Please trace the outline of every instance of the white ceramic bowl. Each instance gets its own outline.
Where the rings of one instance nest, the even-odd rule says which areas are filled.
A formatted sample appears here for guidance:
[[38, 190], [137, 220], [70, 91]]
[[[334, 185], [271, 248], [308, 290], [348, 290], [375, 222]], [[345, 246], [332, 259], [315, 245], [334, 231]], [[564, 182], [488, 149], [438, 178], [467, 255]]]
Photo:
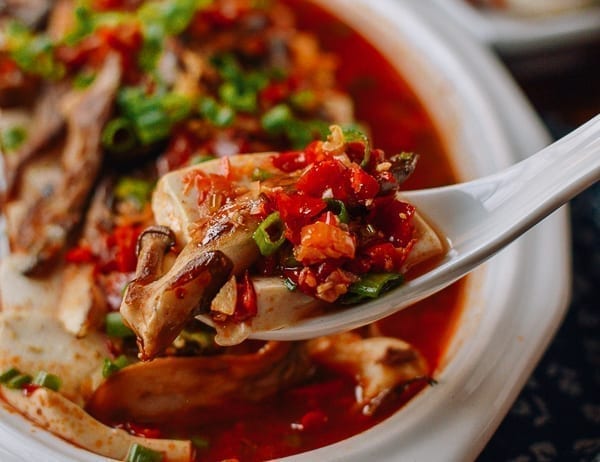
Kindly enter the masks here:
[[[561, 320], [566, 308], [569, 288], [568, 226], [564, 209], [547, 219], [470, 276], [465, 309], [450, 348], [436, 377], [440, 384], [424, 390], [399, 412], [366, 432], [327, 447], [284, 459], [291, 461], [424, 461], [428, 460], [465, 461], [474, 459], [497, 427], [537, 362]], [[491, 55], [454, 28], [443, 15], [430, 13], [425, 20], [409, 4], [391, 0], [330, 0], [324, 3], [376, 45], [399, 69], [425, 103], [446, 139], [463, 180], [490, 173], [520, 159], [547, 144], [548, 138], [529, 106]], [[42, 460], [48, 462], [107, 460], [70, 445], [42, 430], [36, 429], [20, 416], [0, 409], [0, 461]]]
[[476, 8], [465, 0], [434, 0], [430, 2], [421, 2], [441, 10], [480, 40], [487, 44], [492, 45], [506, 54], [518, 54], [536, 52], [558, 48], [571, 44], [586, 42], [600, 37], [600, 5], [580, 9], [568, 10], [542, 16], [516, 16], [504, 12]]

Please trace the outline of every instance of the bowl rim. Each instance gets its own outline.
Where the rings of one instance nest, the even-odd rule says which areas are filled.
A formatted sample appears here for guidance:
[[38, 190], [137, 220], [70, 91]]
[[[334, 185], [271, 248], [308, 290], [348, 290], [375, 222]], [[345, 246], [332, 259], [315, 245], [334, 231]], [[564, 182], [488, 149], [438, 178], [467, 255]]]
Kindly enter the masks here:
[[541, 51], [589, 41], [600, 37], [600, 6], [595, 5], [548, 15], [531, 17], [517, 16], [504, 12], [497, 12], [480, 9], [464, 0], [434, 0], [435, 8], [441, 8], [459, 24], [465, 28], [478, 39], [487, 44], [495, 46], [499, 51], [508, 54], [520, 54]]

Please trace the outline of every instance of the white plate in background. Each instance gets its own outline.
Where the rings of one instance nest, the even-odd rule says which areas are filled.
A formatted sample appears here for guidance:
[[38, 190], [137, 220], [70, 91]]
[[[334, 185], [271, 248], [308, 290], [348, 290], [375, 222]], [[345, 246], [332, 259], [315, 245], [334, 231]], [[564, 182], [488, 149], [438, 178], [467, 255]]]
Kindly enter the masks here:
[[500, 51], [508, 54], [525, 53], [558, 48], [573, 44], [584, 43], [600, 37], [600, 5], [541, 16], [517, 16], [505, 12], [479, 8], [470, 4], [465, 0], [433, 0], [441, 14], [446, 14], [476, 37], [486, 43], [494, 46]]
[[[327, 447], [284, 459], [291, 462], [336, 461], [466, 461], [474, 459], [494, 432], [532, 371], [555, 332], [566, 310], [570, 284], [569, 233], [566, 211], [562, 209], [534, 228], [470, 277], [465, 310], [443, 367], [437, 375], [438, 385], [426, 389], [395, 415], [364, 433]], [[441, 129], [464, 179], [491, 173], [532, 153], [549, 143], [548, 137], [531, 109], [502, 68], [488, 51], [468, 38], [447, 20], [445, 13], [428, 2], [388, 0], [322, 0], [334, 11], [379, 47], [404, 74], [417, 93], [434, 109], [431, 114]], [[49, 462], [107, 460], [81, 450], [31, 425], [19, 416], [0, 408], [0, 458], [3, 462], [40, 461]]]

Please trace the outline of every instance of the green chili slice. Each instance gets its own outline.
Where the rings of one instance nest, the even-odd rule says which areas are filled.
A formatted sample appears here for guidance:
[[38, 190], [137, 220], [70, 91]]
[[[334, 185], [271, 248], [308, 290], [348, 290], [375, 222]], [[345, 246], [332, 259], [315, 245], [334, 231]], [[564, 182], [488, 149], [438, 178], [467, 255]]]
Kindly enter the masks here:
[[7, 370], [0, 375], [0, 383], [6, 383], [15, 377], [19, 375], [20, 375], [20, 371], [17, 369], [13, 367], [11, 367], [11, 368]]
[[102, 131], [101, 139], [103, 147], [112, 152], [117, 153], [124, 153], [134, 148], [138, 142], [134, 125], [128, 119], [121, 117], [110, 120]]
[[53, 374], [49, 373], [45, 371], [39, 371], [35, 377], [32, 382], [34, 385], [38, 385], [52, 390], [57, 392], [60, 388], [62, 383], [60, 378]]
[[287, 289], [292, 292], [296, 290], [297, 290], [297, 284], [289, 278], [285, 278], [283, 281], [284, 284]]
[[360, 280], [354, 283], [349, 287], [348, 292], [361, 298], [358, 300], [367, 298], [372, 299], [379, 297], [385, 292], [402, 283], [403, 279], [402, 275], [398, 273], [369, 273], [363, 276], [362, 276]]
[[327, 206], [328, 210], [334, 213], [339, 218], [340, 222], [347, 224], [350, 220], [350, 216], [348, 211], [343, 201], [335, 199], [325, 199]]
[[22, 127], [18, 126], [14, 126], [4, 130], [0, 134], [0, 145], [5, 152], [10, 152], [15, 150], [19, 148], [23, 143], [26, 140], [27, 134], [26, 130]]
[[286, 128], [286, 124], [294, 119], [293, 118], [292, 112], [288, 105], [280, 104], [273, 107], [265, 113], [263, 115], [261, 119], [261, 124], [263, 129], [270, 134], [276, 134], [282, 132]]
[[26, 374], [19, 374], [17, 375], [6, 382], [6, 386], [11, 389], [21, 389], [26, 385], [27, 385], [31, 382], [32, 378], [30, 375]]
[[272, 177], [273, 175], [274, 174], [266, 170], [257, 167], [253, 170], [252, 175], [252, 180], [255, 181], [264, 181]]
[[263, 256], [269, 256], [275, 253], [281, 246], [285, 242], [285, 238], [283, 224], [281, 220], [279, 212], [273, 212], [261, 223], [253, 234], [253, 238], [259, 248], [260, 252]]
[[129, 360], [125, 355], [121, 355], [113, 360], [108, 359], [110, 358], [105, 358], [103, 363], [102, 374], [105, 379], [111, 376], [128, 365], [129, 365]]
[[106, 315], [105, 322], [105, 329], [108, 336], [113, 337], [123, 338], [135, 336], [134, 332], [128, 327], [124, 323], [121, 314], [118, 312], [111, 312]]
[[354, 126], [342, 128], [345, 143], [360, 143], [364, 145], [364, 155], [362, 160], [359, 165], [364, 168], [368, 165], [371, 155], [371, 149], [369, 139], [363, 132]]
[[163, 453], [151, 449], [136, 443], [133, 443], [129, 449], [125, 462], [160, 462], [164, 460], [164, 456]]
[[114, 188], [113, 193], [116, 198], [120, 200], [132, 200], [141, 208], [150, 200], [151, 194], [154, 187], [154, 183], [146, 180], [130, 177], [121, 177]]

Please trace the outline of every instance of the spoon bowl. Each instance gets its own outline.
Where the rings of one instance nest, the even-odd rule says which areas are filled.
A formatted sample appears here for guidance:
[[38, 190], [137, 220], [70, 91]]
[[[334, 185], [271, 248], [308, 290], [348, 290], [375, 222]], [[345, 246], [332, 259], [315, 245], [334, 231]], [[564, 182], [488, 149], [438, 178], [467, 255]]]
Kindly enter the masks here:
[[436, 266], [376, 300], [339, 310], [333, 310], [301, 320], [292, 325], [275, 330], [253, 332], [251, 338], [269, 340], [301, 340], [353, 329], [376, 321], [403, 309], [445, 288], [474, 269], [576, 195], [600, 179], [600, 114], [568, 135], [528, 158], [498, 173], [469, 182], [444, 187], [403, 192], [402, 199], [416, 206], [419, 211], [447, 239], [449, 250]]

